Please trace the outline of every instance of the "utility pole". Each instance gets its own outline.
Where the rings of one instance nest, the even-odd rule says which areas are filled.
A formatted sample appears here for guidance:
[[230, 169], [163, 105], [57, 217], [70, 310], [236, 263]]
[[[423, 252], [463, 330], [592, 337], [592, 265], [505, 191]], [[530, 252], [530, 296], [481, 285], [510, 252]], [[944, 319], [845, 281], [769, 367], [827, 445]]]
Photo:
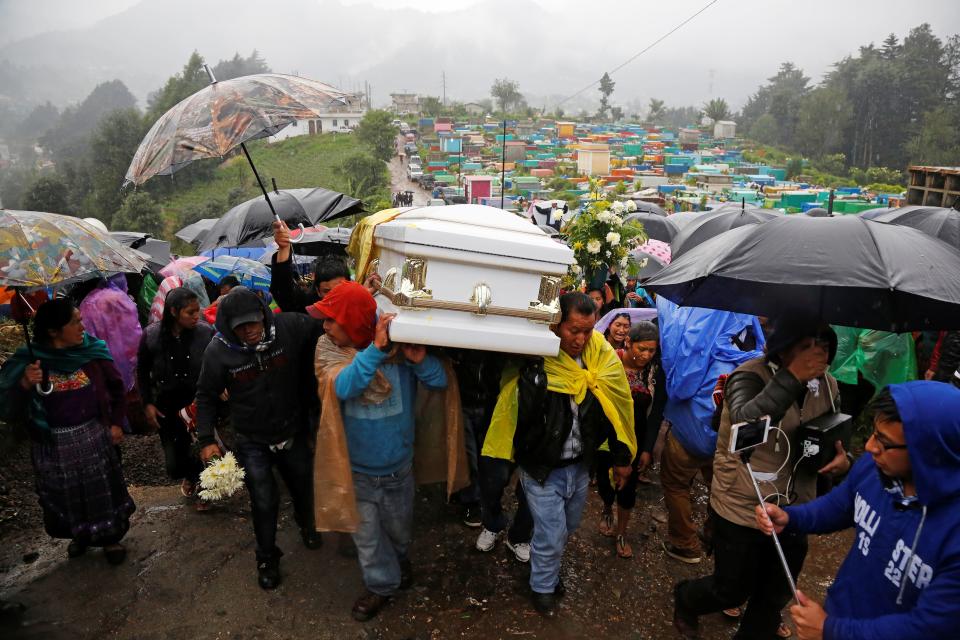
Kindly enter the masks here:
[[446, 88], [445, 75], [445, 71], [442, 71], [442, 103], [445, 108], [446, 106]]

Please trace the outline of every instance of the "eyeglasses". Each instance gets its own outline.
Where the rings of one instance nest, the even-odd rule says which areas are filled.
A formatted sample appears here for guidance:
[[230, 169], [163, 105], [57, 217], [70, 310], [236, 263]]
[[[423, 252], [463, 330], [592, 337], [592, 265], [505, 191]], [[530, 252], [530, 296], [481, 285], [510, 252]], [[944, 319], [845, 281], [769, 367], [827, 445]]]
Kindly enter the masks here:
[[890, 443], [883, 439], [875, 429], [871, 437], [879, 447], [882, 452], [890, 450], [904, 449], [908, 448], [906, 444], [902, 444]]

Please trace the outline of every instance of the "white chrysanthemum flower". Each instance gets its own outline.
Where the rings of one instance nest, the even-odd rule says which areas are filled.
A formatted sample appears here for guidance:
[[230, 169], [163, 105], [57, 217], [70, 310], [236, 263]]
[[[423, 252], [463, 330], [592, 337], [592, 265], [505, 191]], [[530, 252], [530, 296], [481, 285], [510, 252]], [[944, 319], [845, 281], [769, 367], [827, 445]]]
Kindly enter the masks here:
[[632, 213], [637, 211], [637, 207], [636, 203], [632, 200], [628, 200], [625, 205], [625, 208], [627, 212]]
[[623, 218], [620, 218], [622, 217], [616, 215], [612, 215], [610, 220], [610, 224], [614, 226], [621, 226], [623, 223]]
[[616, 246], [620, 243], [621, 237], [619, 233], [610, 231], [606, 236], [606, 241], [612, 246]]
[[230, 497], [243, 486], [243, 480], [245, 476], [245, 470], [239, 466], [232, 452], [229, 452], [224, 456], [211, 462], [200, 474], [200, 484], [201, 490], [199, 494], [200, 498], [206, 501], [212, 501]]
[[612, 211], [616, 214], [621, 214], [625, 211], [625, 207], [622, 201], [615, 201], [611, 206]]
[[626, 269], [629, 263], [629, 256], [625, 255], [620, 261], [620, 265], [621, 269]]
[[605, 223], [609, 222], [612, 214], [607, 210], [603, 210], [598, 213], [596, 217], [597, 217], [598, 221]]
[[582, 269], [579, 264], [575, 264], [571, 265], [571, 270], [574, 275], [579, 275], [582, 271]]
[[602, 245], [600, 241], [595, 239], [592, 239], [587, 242], [586, 248], [589, 253], [593, 254], [597, 254], [601, 251]]

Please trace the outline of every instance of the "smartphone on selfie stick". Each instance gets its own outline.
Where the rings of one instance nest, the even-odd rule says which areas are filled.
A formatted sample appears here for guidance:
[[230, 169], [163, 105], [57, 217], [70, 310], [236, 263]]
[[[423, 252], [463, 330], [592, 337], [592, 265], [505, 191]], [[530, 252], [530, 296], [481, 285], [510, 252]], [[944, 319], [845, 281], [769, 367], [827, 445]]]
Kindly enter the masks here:
[[[754, 449], [766, 443], [771, 429], [771, 419], [769, 414], [754, 421], [740, 423], [732, 425], [729, 449], [730, 453], [738, 453], [747, 470], [757, 496], [760, 506], [765, 509], [763, 497], [749, 461]], [[800, 604], [796, 585], [778, 538], [775, 529], [771, 535], [795, 600]]]

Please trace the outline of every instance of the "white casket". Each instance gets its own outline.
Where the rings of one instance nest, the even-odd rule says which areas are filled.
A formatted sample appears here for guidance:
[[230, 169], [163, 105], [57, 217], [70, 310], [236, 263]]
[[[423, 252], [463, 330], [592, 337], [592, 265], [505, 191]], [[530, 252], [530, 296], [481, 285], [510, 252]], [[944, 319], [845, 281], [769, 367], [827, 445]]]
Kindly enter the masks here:
[[528, 221], [498, 208], [466, 204], [412, 209], [376, 227], [373, 240], [378, 256], [367, 271], [380, 273], [383, 285], [376, 298], [381, 311], [397, 313], [390, 330], [392, 341], [545, 356], [559, 353], [559, 340], [548, 327], [559, 320], [559, 282], [574, 259], [572, 249], [553, 240]]

